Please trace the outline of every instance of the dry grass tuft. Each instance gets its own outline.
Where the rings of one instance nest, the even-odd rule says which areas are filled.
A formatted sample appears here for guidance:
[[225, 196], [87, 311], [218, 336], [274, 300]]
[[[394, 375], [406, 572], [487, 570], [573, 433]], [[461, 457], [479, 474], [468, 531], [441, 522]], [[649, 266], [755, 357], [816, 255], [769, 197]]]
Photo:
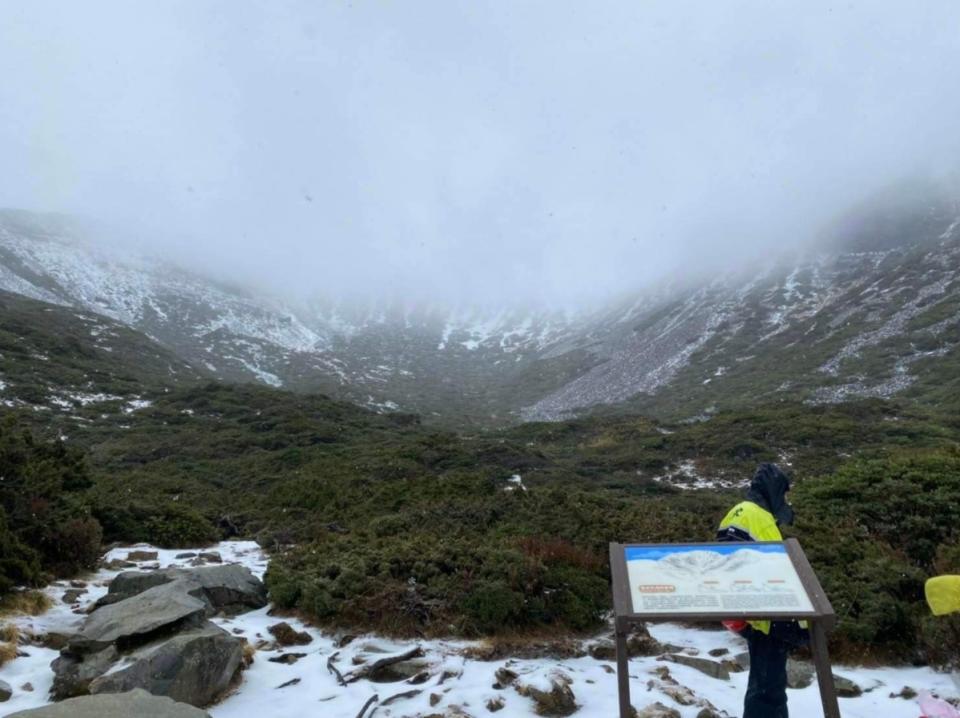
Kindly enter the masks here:
[[18, 653], [18, 648], [16, 643], [0, 643], [0, 667], [16, 658]]
[[256, 650], [255, 646], [250, 643], [245, 641], [242, 650], [242, 664], [244, 668], [248, 667], [254, 662], [255, 658]]
[[39, 591], [26, 590], [11, 593], [0, 599], [0, 615], [7, 614], [25, 614], [33, 616], [39, 615], [47, 611], [52, 605], [51, 599], [45, 594]]
[[10, 623], [0, 626], [0, 642], [4, 642], [16, 644], [19, 642], [20, 635], [19, 634], [19, 630], [15, 624]]

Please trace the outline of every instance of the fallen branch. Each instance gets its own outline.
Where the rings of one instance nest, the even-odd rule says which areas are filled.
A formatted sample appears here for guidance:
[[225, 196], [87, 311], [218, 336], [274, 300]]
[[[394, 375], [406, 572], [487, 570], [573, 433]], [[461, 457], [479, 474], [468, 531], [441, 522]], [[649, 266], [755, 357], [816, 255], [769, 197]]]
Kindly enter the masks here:
[[364, 705], [358, 714], [356, 718], [363, 718], [363, 717], [367, 710], [371, 705], [379, 700], [378, 695], [374, 694]]
[[422, 648], [419, 646], [402, 654], [394, 656], [389, 656], [378, 660], [371, 664], [364, 666], [358, 670], [351, 673], [346, 677], [346, 683], [352, 683], [367, 677], [388, 666], [424, 656]]
[[328, 672], [334, 674], [340, 686], [346, 686], [347, 684], [341, 672], [333, 665], [339, 654], [339, 650], [328, 657], [326, 665]]
[[396, 701], [415, 697], [423, 692], [421, 688], [415, 690], [411, 690], [399, 693], [392, 696], [383, 701], [380, 705], [383, 706], [389, 705]]

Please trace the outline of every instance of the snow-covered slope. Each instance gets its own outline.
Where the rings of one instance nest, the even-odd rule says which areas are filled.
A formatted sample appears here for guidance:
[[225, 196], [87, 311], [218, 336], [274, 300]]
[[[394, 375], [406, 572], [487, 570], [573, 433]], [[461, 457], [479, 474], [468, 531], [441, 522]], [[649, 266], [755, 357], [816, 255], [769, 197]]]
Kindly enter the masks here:
[[899, 394], [926, 396], [942, 368], [960, 362], [960, 210], [953, 200], [935, 197], [892, 210], [870, 204], [842, 219], [819, 250], [773, 257], [757, 266], [699, 281], [693, 276], [588, 313], [413, 306], [402, 302], [375, 302], [365, 306], [318, 300], [296, 304], [223, 285], [159, 262], [110, 254], [85, 241], [83, 228], [70, 220], [20, 212], [0, 212], [0, 289], [104, 315], [146, 333], [207, 375], [235, 381], [255, 381], [296, 390], [325, 392], [381, 410], [403, 410], [470, 424], [488, 424], [517, 419], [556, 420], [593, 407], [616, 405], [679, 418], [706, 415], [719, 408], [789, 398], [817, 403]]

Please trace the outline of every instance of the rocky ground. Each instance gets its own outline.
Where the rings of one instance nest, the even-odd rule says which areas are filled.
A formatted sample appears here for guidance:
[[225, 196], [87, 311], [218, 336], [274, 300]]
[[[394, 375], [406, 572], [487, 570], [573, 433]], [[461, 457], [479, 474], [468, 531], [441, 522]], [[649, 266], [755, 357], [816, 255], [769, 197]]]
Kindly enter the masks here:
[[[212, 549], [167, 551], [145, 546], [116, 549], [105, 556], [103, 569], [81, 581], [61, 582], [46, 589], [54, 607], [39, 616], [7, 617], [0, 622], [17, 627], [19, 655], [0, 669], [0, 716], [20, 715], [20, 710], [35, 718], [138, 715], [168, 718], [286, 718], [314, 708], [330, 718], [460, 716], [613, 716], [618, 713], [613, 645], [606, 634], [584, 641], [567, 640], [497, 644], [456, 641], [397, 642], [376, 636], [328, 635], [292, 619], [271, 615], [260, 579], [268, 562], [253, 542], [225, 542]], [[641, 716], [685, 718], [738, 715], [746, 682], [744, 644], [730, 633], [664, 624], [631, 639], [631, 680], [634, 705]], [[925, 668], [837, 668], [845, 718], [914, 718], [919, 715], [918, 694], [929, 691], [949, 699], [959, 692], [951, 677]], [[821, 715], [812, 667], [800, 661], [791, 664], [791, 714], [806, 716]]]

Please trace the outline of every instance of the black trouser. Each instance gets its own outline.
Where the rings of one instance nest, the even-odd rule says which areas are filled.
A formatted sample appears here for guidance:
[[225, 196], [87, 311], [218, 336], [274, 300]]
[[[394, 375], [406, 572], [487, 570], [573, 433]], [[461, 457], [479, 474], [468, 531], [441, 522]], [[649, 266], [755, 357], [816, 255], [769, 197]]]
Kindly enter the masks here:
[[744, 706], [743, 718], [788, 718], [787, 699], [786, 693], [787, 683], [786, 663], [790, 646], [776, 635], [767, 635], [759, 631], [748, 628], [745, 634], [747, 640], [750, 659], [750, 670]]

